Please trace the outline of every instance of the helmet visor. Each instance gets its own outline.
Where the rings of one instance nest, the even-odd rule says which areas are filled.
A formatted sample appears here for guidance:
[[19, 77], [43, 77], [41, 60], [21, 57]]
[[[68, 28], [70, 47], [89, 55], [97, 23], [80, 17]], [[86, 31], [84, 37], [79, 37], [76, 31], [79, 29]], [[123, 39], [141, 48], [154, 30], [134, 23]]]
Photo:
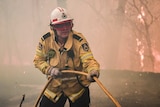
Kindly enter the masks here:
[[71, 21], [66, 21], [56, 24], [53, 25], [54, 29], [57, 30], [71, 29], [72, 27], [72, 21], [70, 20]]

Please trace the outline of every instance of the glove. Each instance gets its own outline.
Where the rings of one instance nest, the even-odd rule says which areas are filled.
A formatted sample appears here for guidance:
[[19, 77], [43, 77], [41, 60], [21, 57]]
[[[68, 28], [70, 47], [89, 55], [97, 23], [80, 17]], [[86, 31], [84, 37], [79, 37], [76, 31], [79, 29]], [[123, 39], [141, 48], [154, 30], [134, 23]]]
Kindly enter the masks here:
[[94, 81], [93, 77], [97, 77], [98, 79], [99, 75], [99, 71], [94, 70], [92, 71], [87, 75], [87, 79], [91, 82], [95, 82], [95, 79]]
[[52, 67], [48, 70], [48, 74], [52, 77], [55, 78], [61, 75], [62, 75], [62, 73], [59, 69], [59, 68]]

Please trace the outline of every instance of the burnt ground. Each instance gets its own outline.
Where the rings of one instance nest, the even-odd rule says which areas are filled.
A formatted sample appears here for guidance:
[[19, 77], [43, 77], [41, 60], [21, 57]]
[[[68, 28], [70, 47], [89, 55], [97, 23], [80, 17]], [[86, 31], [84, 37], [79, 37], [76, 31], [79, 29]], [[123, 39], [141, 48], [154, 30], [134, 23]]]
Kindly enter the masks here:
[[[99, 79], [106, 88], [112, 95], [116, 100], [118, 100], [122, 107], [160, 107], [160, 74], [158, 73], [144, 72], [136, 72], [124, 70], [125, 71], [119, 70], [103, 70], [102, 69], [101, 74]], [[25, 94], [25, 99], [22, 105], [22, 107], [33, 107], [34, 104], [36, 100], [47, 81], [46, 82], [45, 76], [40, 73], [39, 71], [32, 68], [12, 68], [2, 69], [1, 67], [0, 83], [1, 85], [0, 90], [0, 107], [19, 107], [20, 102], [22, 98], [22, 95]], [[90, 86], [91, 94], [91, 107], [116, 107], [114, 104], [95, 82]], [[68, 103], [66, 103], [65, 107], [68, 107]]]
[[[112, 95], [112, 96], [118, 100], [122, 107], [160, 107], [160, 74], [156, 73], [144, 72], [123, 71], [114, 70], [112, 71], [103, 71], [101, 76], [100, 79], [100, 80], [107, 89]], [[98, 86], [92, 84], [91, 88], [92, 90], [92, 107], [115, 107], [115, 106], [111, 100], [102, 92], [100, 88], [97, 88]], [[95, 89], [96, 87], [96, 91]]]

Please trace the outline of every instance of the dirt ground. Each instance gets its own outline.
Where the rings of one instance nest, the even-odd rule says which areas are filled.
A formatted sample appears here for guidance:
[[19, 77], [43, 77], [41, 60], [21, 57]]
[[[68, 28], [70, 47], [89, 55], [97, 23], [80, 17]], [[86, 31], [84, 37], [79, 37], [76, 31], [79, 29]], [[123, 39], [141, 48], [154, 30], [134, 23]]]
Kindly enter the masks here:
[[[112, 95], [118, 101], [122, 107], [160, 107], [160, 74], [156, 73], [144, 72], [140, 72], [113, 70], [103, 70], [102, 69], [101, 74], [99, 79], [106, 88]], [[36, 100], [47, 81], [46, 82], [45, 75], [44, 77], [41, 73], [35, 72], [31, 72], [31, 69], [24, 69], [23, 72], [19, 71], [16, 69], [12, 69], [13, 71], [9, 73], [4, 70], [1, 72], [3, 76], [1, 74], [0, 81], [1, 86], [0, 89], [0, 107], [18, 107], [22, 98], [22, 95], [26, 94], [25, 95], [25, 99], [22, 105], [22, 107], [29, 107], [33, 106]], [[116, 107], [115, 105], [96, 83], [92, 83], [90, 87], [91, 99], [91, 107]], [[69, 107], [67, 102], [65, 106], [65, 107]], [[9, 70], [8, 68], [7, 71]]]
[[[122, 107], [160, 107], [160, 74], [154, 73], [141, 72], [125, 71], [119, 71], [113, 70], [115, 71], [103, 71], [101, 76], [100, 79], [103, 84], [112, 95], [112, 96], [118, 100]], [[107, 98], [109, 97], [108, 96], [104, 94], [98, 86], [92, 84], [91, 89], [91, 94], [92, 102], [91, 107], [115, 107], [115, 106], [111, 100]]]

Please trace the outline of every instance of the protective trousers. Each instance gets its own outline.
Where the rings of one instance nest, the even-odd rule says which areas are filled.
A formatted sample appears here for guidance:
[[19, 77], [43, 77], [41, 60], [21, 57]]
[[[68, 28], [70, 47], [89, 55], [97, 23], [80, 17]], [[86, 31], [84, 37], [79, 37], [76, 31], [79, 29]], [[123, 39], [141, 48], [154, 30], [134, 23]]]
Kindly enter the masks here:
[[69, 101], [70, 107], [89, 107], [90, 101], [90, 95], [89, 88], [85, 88], [85, 91], [82, 96], [73, 103], [74, 102], [72, 102], [67, 98], [68, 97], [63, 94], [57, 102], [55, 103], [50, 100], [45, 96], [43, 96], [41, 102], [40, 101], [40, 106], [38, 107], [64, 107], [65, 104], [67, 100], [68, 99]]

